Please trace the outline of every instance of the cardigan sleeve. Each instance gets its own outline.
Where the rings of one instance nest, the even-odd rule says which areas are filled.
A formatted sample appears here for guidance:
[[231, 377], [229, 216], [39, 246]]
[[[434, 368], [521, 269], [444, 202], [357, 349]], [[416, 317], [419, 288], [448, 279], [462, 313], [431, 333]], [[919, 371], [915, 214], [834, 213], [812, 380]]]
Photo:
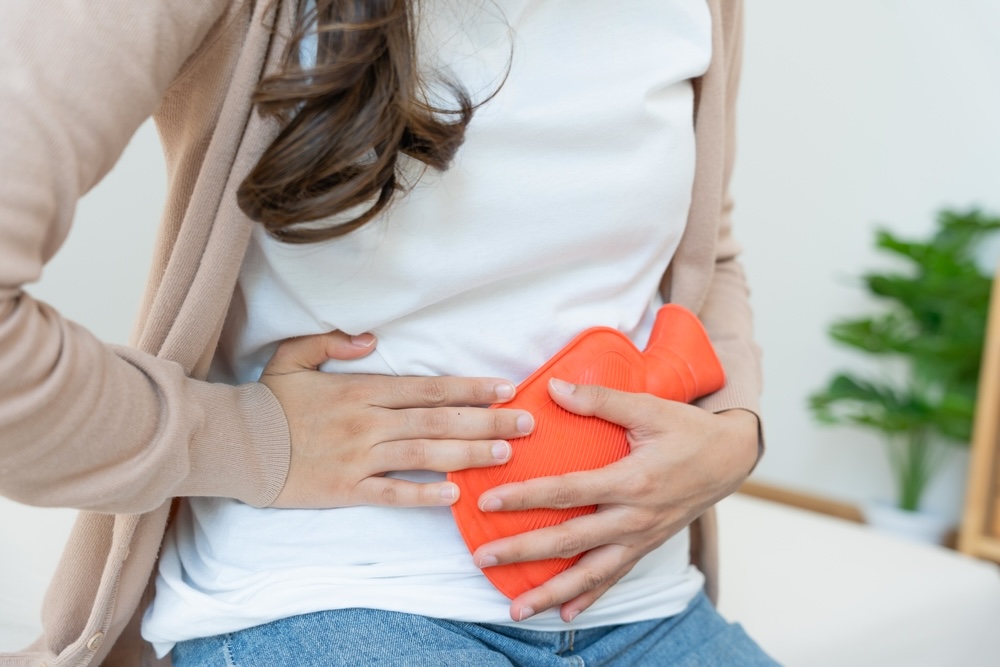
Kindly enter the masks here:
[[[232, 387], [191, 380], [178, 365], [131, 349], [106, 345], [46, 304], [32, 298], [24, 286], [36, 280], [68, 234], [77, 201], [109, 171], [140, 124], [153, 114], [171, 83], [230, 22], [242, 0], [4, 0], [0, 5], [0, 362], [0, 493], [23, 503], [111, 512], [142, 512], [156, 507], [173, 495], [228, 495], [263, 506], [279, 493], [288, 456], [288, 428], [276, 399], [263, 385]], [[227, 471], [226, 464], [253, 451], [250, 461], [237, 472]], [[127, 248], [107, 248], [106, 252], [128, 252]]]
[[735, 157], [735, 133], [736, 100], [741, 67], [743, 32], [742, 2], [725, 2], [719, 26], [724, 49], [719, 87], [724, 93], [723, 116], [717, 124], [723, 135], [720, 143], [722, 168], [720, 210], [718, 214], [718, 230], [714, 245], [714, 271], [698, 313], [726, 370], [727, 382], [723, 389], [699, 401], [699, 405], [714, 412], [737, 408], [748, 410], [760, 417], [759, 401], [762, 388], [761, 353], [753, 338], [753, 326], [747, 282], [739, 257], [741, 249], [732, 232], [732, 200], [729, 194], [729, 185]]

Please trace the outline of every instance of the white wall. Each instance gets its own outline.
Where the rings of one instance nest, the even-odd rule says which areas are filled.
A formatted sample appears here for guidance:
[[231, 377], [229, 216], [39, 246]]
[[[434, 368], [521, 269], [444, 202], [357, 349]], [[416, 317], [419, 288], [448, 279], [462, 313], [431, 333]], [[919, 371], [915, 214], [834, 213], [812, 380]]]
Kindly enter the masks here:
[[[749, 3], [738, 165], [734, 188], [738, 206], [738, 233], [744, 241], [760, 340], [765, 349], [768, 452], [756, 478], [852, 501], [889, 495], [889, 476], [880, 450], [870, 436], [847, 430], [816, 427], [805, 408], [805, 397], [842, 365], [859, 363], [857, 358], [831, 347], [824, 333], [829, 321], [871, 305], [850, 279], [881, 260], [870, 251], [872, 224], [881, 221], [900, 231], [921, 235], [930, 229], [933, 212], [944, 205], [980, 205], [1000, 213], [1000, 42], [995, 37], [1000, 21], [1000, 4], [992, 0], [846, 0], [828, 3], [772, 0]], [[149, 125], [142, 129], [111, 176], [81, 203], [73, 233], [32, 293], [50, 301], [107, 340], [122, 343], [129, 333], [164, 192], [164, 176], [155, 135]], [[2, 552], [35, 574], [18, 574], [18, 566], [0, 572], [0, 628], [27, 640], [36, 624], [39, 589], [55, 561], [72, 512], [25, 508], [0, 499]], [[932, 493], [931, 505], [952, 513], [958, 509], [963, 468], [960, 459]], [[18, 640], [0, 641], [0, 649], [14, 647]]]
[[145, 282], [154, 239], [166, 193], [166, 172], [154, 126], [151, 121], [141, 127], [110, 174], [80, 201], [68, 240], [46, 267], [40, 283], [27, 287], [34, 297], [56, 304], [63, 315], [82, 323], [98, 336], [111, 343], [126, 343]]
[[[1000, 215], [1000, 40], [996, 39], [1000, 7], [994, 0], [966, 0], [946, 3], [929, 0], [844, 0], [834, 3], [771, 0], [748, 3], [745, 63], [740, 110], [740, 139], [735, 184], [738, 232], [744, 240], [759, 336], [765, 351], [765, 407], [769, 450], [755, 478], [851, 501], [891, 495], [890, 479], [882, 450], [871, 435], [848, 429], [816, 426], [806, 408], [806, 395], [822, 386], [836, 368], [864, 364], [866, 359], [831, 346], [824, 332], [831, 321], [872, 307], [853, 278], [885, 262], [871, 250], [874, 223], [884, 223], [905, 234], [924, 235], [931, 229], [933, 213], [943, 206], [981, 206]], [[964, 456], [958, 456], [930, 494], [927, 505], [955, 515], [961, 503]]]

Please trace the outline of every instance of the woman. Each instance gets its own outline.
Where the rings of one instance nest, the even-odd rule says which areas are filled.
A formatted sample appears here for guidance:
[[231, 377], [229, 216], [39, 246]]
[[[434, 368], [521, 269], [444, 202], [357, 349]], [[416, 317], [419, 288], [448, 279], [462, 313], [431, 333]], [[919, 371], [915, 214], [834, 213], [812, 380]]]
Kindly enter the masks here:
[[[766, 657], [697, 595], [702, 575], [687, 566], [687, 525], [741, 482], [758, 458], [758, 365], [725, 194], [732, 157], [732, 106], [738, 68], [740, 9], [736, 2], [642, 2], [626, 5], [502, 2], [504, 22], [480, 21], [485, 5], [466, 17], [431, 1], [420, 20], [460, 39], [436, 41], [444, 73], [457, 73], [457, 87], [430, 88], [434, 108], [459, 99], [459, 126], [398, 91], [415, 90], [404, 3], [355, 3], [367, 16], [337, 14], [349, 3], [318, 3], [321, 31], [315, 49], [299, 38], [311, 22], [310, 6], [293, 2], [165, 2], [80, 8], [68, 1], [4, 6], [3, 87], [0, 241], [2, 249], [0, 489], [22, 502], [83, 508], [44, 608], [45, 637], [10, 664], [139, 664], [150, 657], [138, 629], [183, 665], [214, 664], [237, 650], [261, 664], [359, 664], [486, 664], [488, 658], [540, 665], [543, 656], [655, 665], [694, 654], [715, 663], [766, 664]], [[463, 407], [507, 400], [512, 386], [583, 327], [607, 323], [642, 341], [661, 297], [699, 313], [728, 372], [727, 387], [693, 407], [585, 386], [552, 386], [553, 399], [571, 411], [617, 421], [629, 429], [634, 453], [602, 471], [493, 489], [479, 500], [487, 511], [600, 503], [600, 511], [583, 520], [486, 545], [459, 560], [447, 506], [455, 501], [455, 487], [428, 473], [383, 474], [411, 469], [441, 472], [502, 462], [510, 456], [509, 441], [534, 427], [522, 412]], [[107, 171], [136, 127], [154, 111], [166, 151], [172, 186], [133, 349], [107, 347], [22, 292], [65, 237], [76, 198]], [[574, 568], [509, 602], [490, 588], [475, 567], [587, 552]], [[622, 71], [605, 68], [594, 38], [630, 57]], [[349, 88], [309, 97], [308, 85], [324, 83], [323, 66]], [[322, 69], [298, 75], [299, 48]], [[406, 198], [394, 197], [396, 176], [416, 186]], [[401, 151], [443, 173], [392, 160]], [[258, 114], [251, 99], [256, 98], [286, 115]], [[416, 545], [423, 549], [419, 568], [405, 558]], [[435, 50], [417, 43], [418, 63]], [[691, 546], [711, 551], [710, 535]]]

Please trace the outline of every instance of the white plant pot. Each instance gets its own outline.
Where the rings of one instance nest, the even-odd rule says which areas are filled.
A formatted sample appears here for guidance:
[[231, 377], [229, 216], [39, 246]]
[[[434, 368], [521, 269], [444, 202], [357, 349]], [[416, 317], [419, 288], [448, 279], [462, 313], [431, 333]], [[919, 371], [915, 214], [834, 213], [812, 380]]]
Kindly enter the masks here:
[[912, 541], [941, 545], [953, 525], [952, 521], [939, 515], [924, 511], [915, 511], [904, 510], [890, 503], [879, 501], [871, 501], [863, 505], [862, 510], [867, 523], [878, 529]]

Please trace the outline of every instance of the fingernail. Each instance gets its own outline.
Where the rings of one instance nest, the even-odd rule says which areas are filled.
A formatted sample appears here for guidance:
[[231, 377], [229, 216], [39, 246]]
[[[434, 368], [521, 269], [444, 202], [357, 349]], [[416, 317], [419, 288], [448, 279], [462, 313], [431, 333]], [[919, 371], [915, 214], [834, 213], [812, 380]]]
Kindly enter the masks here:
[[517, 419], [516, 423], [519, 433], [524, 434], [528, 434], [532, 431], [534, 424], [534, 419], [530, 413], [522, 413]]
[[568, 382], [554, 378], [551, 378], [549, 382], [551, 388], [557, 393], [566, 395], [570, 395], [574, 393], [576, 386]]
[[485, 512], [499, 511], [502, 506], [502, 502], [499, 498], [493, 497], [489, 497], [480, 502], [480, 509]]
[[458, 487], [452, 484], [449, 484], [442, 487], [440, 491], [441, 498], [448, 501], [454, 501], [458, 496]]
[[498, 559], [494, 555], [490, 554], [486, 554], [479, 557], [478, 562], [478, 567], [482, 569], [483, 568], [492, 567], [498, 565]]
[[534, 610], [530, 607], [525, 606], [520, 609], [518, 621], [522, 621], [534, 615]]
[[375, 342], [375, 336], [369, 333], [365, 333], [355, 336], [351, 336], [350, 340], [353, 345], [364, 348], [370, 348]]
[[504, 441], [500, 441], [493, 445], [491, 450], [494, 458], [499, 461], [507, 461], [512, 452], [510, 444]]
[[580, 611], [576, 610], [569, 612], [567, 622], [571, 622], [579, 615]]
[[515, 392], [515, 389], [513, 385], [508, 383], [502, 383], [495, 386], [495, 393], [498, 399], [503, 400], [507, 400], [513, 397]]

